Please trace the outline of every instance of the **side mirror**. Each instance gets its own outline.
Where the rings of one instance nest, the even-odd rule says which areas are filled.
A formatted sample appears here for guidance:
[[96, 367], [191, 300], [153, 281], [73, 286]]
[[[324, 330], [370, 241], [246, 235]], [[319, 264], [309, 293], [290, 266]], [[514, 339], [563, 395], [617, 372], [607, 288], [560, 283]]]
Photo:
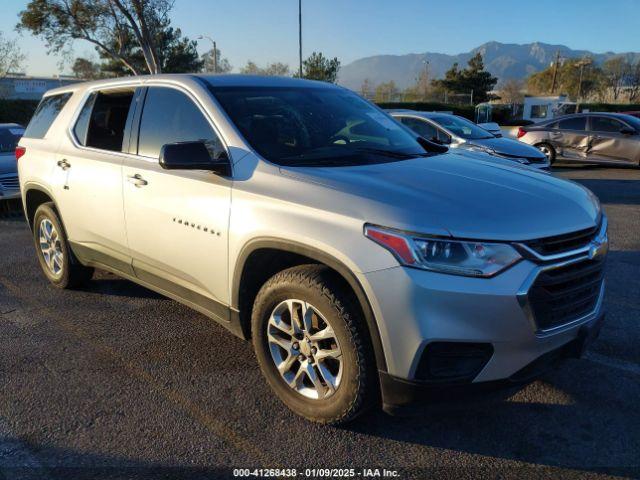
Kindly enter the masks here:
[[620, 129], [620, 133], [626, 135], [632, 135], [636, 134], [636, 131], [633, 129], [629, 127], [624, 127]]
[[426, 138], [419, 136], [416, 139], [419, 144], [428, 152], [440, 153], [444, 153], [448, 151], [448, 147], [434, 142], [426, 139]]
[[208, 170], [220, 175], [227, 176], [231, 176], [231, 165], [226, 151], [222, 151], [215, 160], [211, 154], [205, 143], [201, 141], [195, 141], [191, 142], [181, 142], [166, 144], [161, 148], [159, 162], [162, 168], [168, 170]]

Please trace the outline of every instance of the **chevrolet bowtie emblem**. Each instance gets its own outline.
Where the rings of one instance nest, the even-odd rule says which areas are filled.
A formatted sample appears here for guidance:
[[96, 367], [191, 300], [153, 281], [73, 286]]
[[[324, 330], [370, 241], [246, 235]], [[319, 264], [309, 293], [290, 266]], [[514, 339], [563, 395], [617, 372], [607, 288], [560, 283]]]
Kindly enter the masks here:
[[589, 259], [593, 259], [597, 257], [604, 256], [608, 249], [608, 244], [607, 240], [602, 240], [596, 239], [598, 240], [593, 240], [590, 244], [588, 253]]

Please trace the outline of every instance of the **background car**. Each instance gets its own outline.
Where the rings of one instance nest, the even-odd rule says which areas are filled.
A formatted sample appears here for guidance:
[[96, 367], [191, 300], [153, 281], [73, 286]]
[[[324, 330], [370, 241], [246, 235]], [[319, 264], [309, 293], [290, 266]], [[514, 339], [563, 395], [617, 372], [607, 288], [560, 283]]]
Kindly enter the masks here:
[[435, 142], [447, 145], [451, 148], [459, 148], [483, 152], [498, 157], [514, 161], [541, 169], [548, 169], [550, 165], [548, 159], [538, 149], [527, 146], [515, 140], [503, 138], [480, 127], [474, 123], [462, 117], [452, 114], [433, 112], [424, 112], [409, 110], [397, 110], [388, 112], [406, 126], [419, 135]]
[[557, 159], [582, 162], [633, 165], [640, 166], [640, 119], [630, 115], [615, 113], [583, 113], [570, 115], [537, 124], [518, 128], [517, 138], [522, 142], [539, 148], [548, 158], [551, 164]]
[[17, 166], [15, 155], [15, 149], [17, 144], [24, 132], [24, 127], [18, 124], [10, 123], [0, 124], [0, 201], [5, 200], [19, 198], [20, 194]]

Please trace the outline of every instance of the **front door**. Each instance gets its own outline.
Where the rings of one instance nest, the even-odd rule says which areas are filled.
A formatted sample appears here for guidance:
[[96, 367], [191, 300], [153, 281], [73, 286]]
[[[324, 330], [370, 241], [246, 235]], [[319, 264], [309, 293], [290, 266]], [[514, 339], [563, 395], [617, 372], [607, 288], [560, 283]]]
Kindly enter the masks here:
[[127, 233], [135, 274], [142, 281], [187, 300], [196, 308], [201, 307], [226, 321], [228, 314], [229, 295], [228, 282], [228, 229], [231, 195], [231, 180], [206, 171], [192, 170], [164, 170], [159, 164], [160, 150], [165, 143], [204, 140], [214, 152], [224, 148], [210, 121], [192, 96], [186, 92], [172, 87], [150, 86], [146, 94], [140, 120], [137, 154], [126, 159], [123, 170], [123, 185]]
[[640, 138], [637, 133], [633, 134], [634, 129], [618, 120], [612, 117], [598, 116], [592, 116], [590, 119], [590, 145], [587, 155], [587, 159], [595, 161], [605, 161], [628, 162], [637, 165], [640, 154]]

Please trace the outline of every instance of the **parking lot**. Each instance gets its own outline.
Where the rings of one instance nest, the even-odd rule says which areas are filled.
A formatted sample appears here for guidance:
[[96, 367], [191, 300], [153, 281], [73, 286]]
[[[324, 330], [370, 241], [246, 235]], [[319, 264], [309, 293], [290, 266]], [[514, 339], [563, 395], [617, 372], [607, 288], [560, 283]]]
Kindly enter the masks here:
[[291, 414], [272, 394], [260, 375], [251, 347], [200, 314], [134, 284], [100, 272], [85, 291], [59, 291], [49, 286], [40, 272], [28, 228], [20, 217], [0, 221], [0, 478], [218, 478], [231, 476], [234, 468], [384, 468], [398, 471], [401, 478], [423, 478], [432, 474], [453, 478], [494, 477], [545, 476], [561, 474], [574, 478], [635, 477], [640, 475], [640, 170], [594, 167], [556, 168], [556, 175], [580, 181], [599, 196], [609, 217], [611, 248], [607, 270], [607, 322], [584, 360], [568, 360], [562, 367], [528, 386], [462, 399], [454, 403], [426, 405], [416, 416], [391, 417], [377, 411], [343, 428], [315, 426]]

